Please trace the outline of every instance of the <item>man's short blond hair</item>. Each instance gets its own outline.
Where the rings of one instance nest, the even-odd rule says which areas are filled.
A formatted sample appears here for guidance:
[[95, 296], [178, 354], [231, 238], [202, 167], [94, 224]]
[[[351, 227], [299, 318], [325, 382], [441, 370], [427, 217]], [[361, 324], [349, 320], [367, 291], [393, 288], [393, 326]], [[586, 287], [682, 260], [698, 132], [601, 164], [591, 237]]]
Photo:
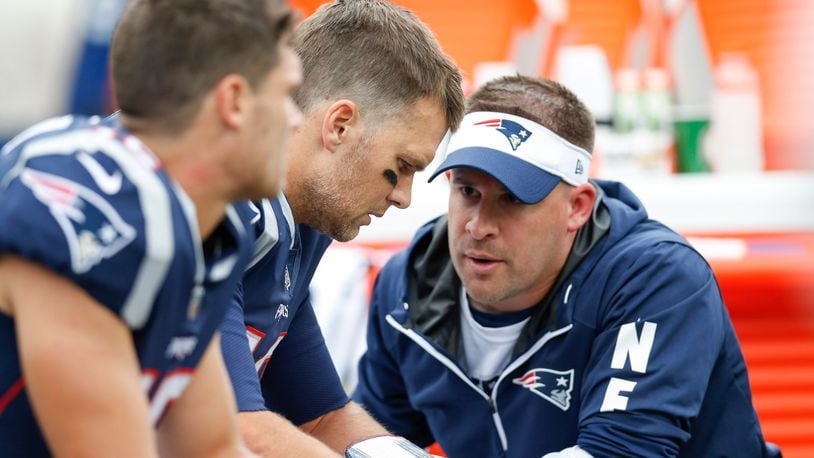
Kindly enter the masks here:
[[294, 45], [303, 62], [303, 81], [294, 98], [305, 113], [329, 98], [333, 99], [346, 98], [356, 102], [362, 112], [375, 119], [391, 119], [420, 98], [427, 97], [436, 100], [445, 112], [449, 128], [456, 130], [463, 115], [464, 102], [459, 71], [450, 58], [443, 53], [436, 39], [427, 26], [408, 10], [383, 0], [337, 0], [322, 6], [295, 29]]

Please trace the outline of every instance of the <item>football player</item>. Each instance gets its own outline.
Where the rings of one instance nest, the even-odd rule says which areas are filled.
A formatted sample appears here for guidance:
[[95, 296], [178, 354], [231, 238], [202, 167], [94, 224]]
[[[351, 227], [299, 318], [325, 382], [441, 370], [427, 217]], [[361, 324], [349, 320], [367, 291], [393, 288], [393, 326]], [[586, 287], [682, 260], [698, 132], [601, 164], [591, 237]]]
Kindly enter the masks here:
[[[279, 199], [253, 203], [257, 241], [254, 254], [223, 328], [223, 351], [237, 397], [241, 430], [250, 448], [265, 455], [333, 456], [360, 440], [376, 435], [375, 444], [394, 448], [377, 456], [395, 456], [391, 450], [404, 450], [402, 441], [384, 436], [389, 433], [347, 397], [328, 352], [309, 299], [309, 286], [318, 262], [332, 240], [348, 241], [357, 235], [360, 227], [392, 206], [402, 208], [409, 206], [413, 174], [430, 163], [447, 130], [456, 128], [463, 113], [463, 98], [458, 70], [440, 48], [429, 30], [410, 12], [383, 0], [344, 0], [324, 5], [295, 29], [295, 46], [303, 61], [303, 83], [294, 96], [306, 119], [294, 135], [287, 156], [290, 163], [285, 192]], [[370, 447], [373, 443], [357, 444], [349, 453]]]
[[281, 153], [292, 130], [302, 117], [289, 96], [301, 79], [300, 62], [287, 40], [291, 27], [290, 9], [280, 0], [140, 0], [132, 3], [121, 19], [112, 42], [112, 76], [121, 115], [107, 119], [67, 116], [38, 123], [12, 140], [0, 151], [0, 448], [4, 456], [234, 456], [245, 453], [235, 421], [234, 400], [221, 357], [218, 332], [228, 301], [250, 255], [249, 217], [230, 201], [277, 195], [284, 170]]

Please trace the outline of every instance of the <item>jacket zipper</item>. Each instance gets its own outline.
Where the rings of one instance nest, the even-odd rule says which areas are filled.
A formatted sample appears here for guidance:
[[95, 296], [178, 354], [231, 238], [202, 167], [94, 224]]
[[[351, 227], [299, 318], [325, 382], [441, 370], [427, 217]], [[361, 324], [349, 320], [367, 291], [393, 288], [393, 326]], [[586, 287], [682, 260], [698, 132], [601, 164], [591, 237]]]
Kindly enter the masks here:
[[471, 381], [456, 363], [441, 353], [428, 341], [413, 330], [403, 327], [392, 315], [388, 314], [385, 319], [392, 327], [412, 340], [438, 361], [444, 365], [484, 399], [489, 407], [504, 453], [507, 451], [507, 441], [501, 419], [497, 411], [495, 403], [493, 399]]
[[499, 437], [504, 454], [509, 449], [503, 424], [498, 411], [496, 396], [501, 381], [542, 347], [549, 340], [570, 330], [573, 325], [569, 325], [554, 331], [548, 332], [529, 349], [509, 364], [499, 377], [492, 390], [492, 394], [488, 395], [471, 381], [456, 363], [436, 349], [431, 343], [413, 330], [403, 327], [393, 316], [388, 314], [385, 319], [392, 327], [412, 340], [433, 357], [445, 366], [486, 401], [492, 415], [493, 422]]

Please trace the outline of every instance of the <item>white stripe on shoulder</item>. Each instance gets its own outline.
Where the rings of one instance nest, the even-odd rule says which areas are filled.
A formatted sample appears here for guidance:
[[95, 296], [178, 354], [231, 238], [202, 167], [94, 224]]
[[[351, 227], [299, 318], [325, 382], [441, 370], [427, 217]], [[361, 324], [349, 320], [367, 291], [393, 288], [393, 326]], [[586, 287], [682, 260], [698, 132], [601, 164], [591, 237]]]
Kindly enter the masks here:
[[[36, 157], [52, 155], [70, 155], [76, 152], [75, 146], [82, 141], [87, 141], [89, 134], [86, 130], [71, 130], [61, 134], [33, 140], [23, 148], [14, 165], [8, 172], [0, 183], [0, 188], [5, 187], [22, 173], [28, 161]], [[60, 123], [55, 122], [52, 124], [46, 121], [30, 128], [4, 147], [4, 153], [13, 141], [19, 145], [37, 135], [58, 129], [50, 128]], [[72, 117], [57, 118], [53, 121], [67, 121], [72, 122]], [[17, 145], [11, 145], [9, 152]], [[63, 130], [68, 125], [62, 125]], [[43, 123], [47, 125], [40, 128]]]
[[97, 137], [99, 141], [98, 151], [113, 159], [138, 191], [141, 210], [144, 220], [145, 252], [137, 274], [121, 312], [122, 318], [134, 329], [139, 329], [145, 325], [149, 317], [158, 293], [166, 281], [167, 273], [175, 256], [175, 242], [171, 200], [169, 190], [154, 171], [148, 168], [130, 151], [114, 138]]
[[231, 225], [235, 227], [241, 236], [246, 237], [246, 229], [243, 221], [240, 217], [235, 208], [233, 204], [228, 204], [226, 208], [226, 215], [228, 220]]
[[8, 154], [12, 150], [24, 142], [38, 135], [52, 131], [56, 131], [66, 129], [73, 123], [74, 119], [73, 115], [66, 115], [64, 116], [48, 119], [32, 126], [23, 131], [3, 146], [2, 150], [0, 150], [0, 155]]
[[293, 249], [295, 241], [295, 224], [292, 211], [290, 205], [287, 200], [283, 192], [281, 192], [278, 197], [283, 213], [283, 215], [289, 227], [289, 232], [291, 235], [291, 240], [289, 249]]
[[262, 232], [257, 238], [254, 243], [254, 248], [252, 256], [245, 269], [246, 270], [250, 269], [261, 260], [270, 252], [280, 239], [280, 234], [276, 216], [270, 201], [267, 199], [260, 200], [260, 206], [259, 210], [263, 217], [263, 228]]

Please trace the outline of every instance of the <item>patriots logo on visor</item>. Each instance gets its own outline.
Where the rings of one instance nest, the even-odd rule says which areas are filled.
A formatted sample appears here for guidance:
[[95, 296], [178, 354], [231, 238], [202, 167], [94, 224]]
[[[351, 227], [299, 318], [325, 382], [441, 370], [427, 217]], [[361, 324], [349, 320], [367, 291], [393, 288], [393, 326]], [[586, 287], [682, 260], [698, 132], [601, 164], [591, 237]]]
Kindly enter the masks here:
[[110, 258], [135, 239], [136, 233], [135, 229], [124, 221], [112, 205], [97, 193], [77, 183], [58, 176], [27, 169], [20, 176], [22, 183], [32, 190], [34, 196], [47, 207], [64, 233], [69, 248], [73, 272], [79, 274], [84, 273], [104, 259]]
[[563, 411], [567, 411], [570, 405], [571, 394], [573, 389], [574, 370], [562, 371], [540, 368], [536, 368], [528, 371], [521, 377], [513, 379], [513, 383], [521, 386], [527, 389], [558, 407]]
[[529, 130], [525, 128], [519, 123], [505, 119], [493, 119], [475, 123], [474, 125], [493, 127], [504, 135], [509, 141], [513, 151], [516, 151], [519, 146], [529, 138], [532, 134]]

